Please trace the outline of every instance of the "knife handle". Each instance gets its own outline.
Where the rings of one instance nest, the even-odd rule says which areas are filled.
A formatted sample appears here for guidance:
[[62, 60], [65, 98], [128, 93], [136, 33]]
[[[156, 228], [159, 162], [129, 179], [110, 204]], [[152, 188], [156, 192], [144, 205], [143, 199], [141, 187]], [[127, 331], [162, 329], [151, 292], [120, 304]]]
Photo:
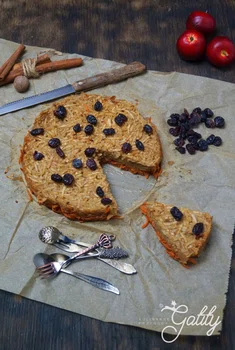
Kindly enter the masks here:
[[126, 66], [103, 73], [75, 82], [72, 85], [77, 92], [89, 90], [99, 87], [118, 82], [124, 80], [128, 78], [142, 73], [146, 70], [146, 66], [139, 62], [133, 62], [131, 63], [126, 65]]

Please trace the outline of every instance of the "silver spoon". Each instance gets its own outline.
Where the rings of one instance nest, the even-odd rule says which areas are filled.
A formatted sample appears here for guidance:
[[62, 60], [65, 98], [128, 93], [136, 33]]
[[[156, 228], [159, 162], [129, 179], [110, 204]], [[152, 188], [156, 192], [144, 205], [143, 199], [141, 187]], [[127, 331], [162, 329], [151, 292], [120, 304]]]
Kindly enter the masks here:
[[[69, 244], [73, 244], [74, 244], [86, 247], [90, 247], [92, 245], [90, 244], [79, 241], [73, 240], [66, 236], [61, 233], [56, 227], [50, 226], [46, 226], [39, 231], [39, 239], [44, 243], [55, 245], [57, 248], [70, 252], [76, 252], [71, 250], [70, 251]], [[136, 269], [130, 264], [124, 262], [119, 260], [118, 261], [111, 259], [105, 259], [98, 257], [96, 258], [101, 261], [126, 274], [133, 274], [137, 273]], [[65, 247], [66, 243], [68, 244], [67, 248]]]
[[[76, 272], [73, 272], [69, 270], [66, 270], [62, 268], [60, 271], [67, 274], [71, 275], [88, 283], [92, 285], [97, 288], [114, 293], [115, 294], [119, 294], [119, 290], [110, 283], [100, 278], [91, 276]], [[62, 254], [54, 254], [50, 255], [43, 253], [39, 253], [35, 255], [33, 259], [34, 265], [38, 268], [46, 264], [54, 262], [62, 262], [65, 264], [62, 266], [66, 267], [71, 262], [66, 263], [66, 260], [70, 260], [70, 257], [67, 256]]]

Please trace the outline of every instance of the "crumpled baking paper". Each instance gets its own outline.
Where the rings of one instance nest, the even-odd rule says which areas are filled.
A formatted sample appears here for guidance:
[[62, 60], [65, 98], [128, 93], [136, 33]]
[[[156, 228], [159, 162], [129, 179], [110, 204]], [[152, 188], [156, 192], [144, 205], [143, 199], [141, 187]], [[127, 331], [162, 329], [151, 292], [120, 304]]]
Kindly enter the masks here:
[[[192, 335], [210, 335], [219, 334], [222, 326], [223, 311], [225, 306], [231, 258], [232, 233], [234, 224], [235, 184], [235, 125], [234, 121], [235, 101], [235, 84], [175, 72], [167, 73], [148, 71], [146, 74], [95, 90], [89, 93], [99, 93], [125, 99], [134, 103], [138, 100], [138, 108], [143, 116], [150, 117], [157, 126], [163, 147], [164, 157], [162, 165], [163, 172], [158, 180], [134, 175], [111, 166], [105, 166], [105, 171], [111, 184], [111, 188], [117, 200], [123, 219], [104, 222], [82, 223], [71, 221], [43, 206], [39, 206], [36, 201], [29, 201], [18, 163], [19, 152], [24, 136], [39, 112], [48, 107], [44, 104], [0, 117], [0, 147], [1, 169], [0, 194], [1, 198], [0, 263], [0, 288], [32, 299], [95, 318], [104, 321], [136, 326], [161, 332], [164, 340], [173, 341], [179, 334]], [[115, 285], [121, 291], [119, 296], [95, 288], [73, 277], [63, 274], [51, 280], [42, 280], [36, 278], [33, 256], [39, 252], [51, 253], [58, 251], [55, 247], [43, 244], [38, 237], [39, 230], [46, 225], [54, 225], [68, 236], [91, 243], [95, 243], [100, 233], [104, 232], [116, 235], [116, 244], [127, 250], [131, 256], [125, 261], [133, 264], [139, 273], [135, 275], [126, 275], [99, 261], [85, 260], [72, 265], [70, 269], [103, 278]], [[211, 238], [197, 265], [187, 269], [168, 257], [163, 246], [159, 242], [151, 226], [141, 229], [145, 219], [137, 207], [147, 199], [208, 212], [213, 216], [213, 226]], [[216, 115], [224, 116], [226, 123], [226, 128], [213, 130], [199, 127], [204, 137], [213, 133], [222, 137], [223, 147], [211, 146], [208, 152], [198, 152], [194, 156], [179, 154], [175, 149], [166, 121], [171, 112], [182, 113], [184, 108], [191, 110], [198, 106], [202, 108], [210, 107]], [[122, 64], [101, 59], [95, 59], [74, 54], [73, 55], [52, 56], [52, 60], [78, 56], [84, 59], [83, 67], [46, 74], [35, 80], [30, 80], [30, 90], [23, 95], [16, 92], [11, 84], [0, 88], [0, 105], [63, 86], [74, 81], [123, 66]], [[5, 61], [18, 45], [2, 39], [0, 43], [1, 63]], [[45, 49], [34, 47], [27, 47], [27, 52], [23, 57], [33, 57]], [[168, 332], [174, 336], [165, 336]]]

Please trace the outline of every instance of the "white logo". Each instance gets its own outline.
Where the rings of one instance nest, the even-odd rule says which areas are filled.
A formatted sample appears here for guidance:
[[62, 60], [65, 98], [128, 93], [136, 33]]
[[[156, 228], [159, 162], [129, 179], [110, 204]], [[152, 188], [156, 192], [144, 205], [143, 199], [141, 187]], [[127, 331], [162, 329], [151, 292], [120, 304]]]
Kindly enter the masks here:
[[[178, 327], [171, 326], [167, 326], [162, 330], [161, 335], [162, 339], [167, 343], [172, 343], [178, 338], [181, 333], [184, 326], [208, 326], [210, 327], [207, 332], [207, 336], [211, 336], [216, 328], [221, 322], [219, 315], [214, 322], [214, 316], [213, 314], [217, 308], [215, 305], [208, 311], [208, 306], [204, 306], [200, 312], [196, 316], [192, 315], [188, 315], [184, 317], [181, 321], [176, 320], [177, 316], [179, 319], [179, 315], [188, 313], [188, 308], [186, 305], [182, 305], [176, 306], [177, 305], [175, 301], [172, 301], [171, 304], [173, 306], [165, 306], [161, 305], [162, 307], [161, 311], [168, 310], [172, 312], [171, 319], [172, 323]], [[170, 330], [175, 332], [176, 336], [170, 341], [165, 339], [165, 333], [169, 332]]]

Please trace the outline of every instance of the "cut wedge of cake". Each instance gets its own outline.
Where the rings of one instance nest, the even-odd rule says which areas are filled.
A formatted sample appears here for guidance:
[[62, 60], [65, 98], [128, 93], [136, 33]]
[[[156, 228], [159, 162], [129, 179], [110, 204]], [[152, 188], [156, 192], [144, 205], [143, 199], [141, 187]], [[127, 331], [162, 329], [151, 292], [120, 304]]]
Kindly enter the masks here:
[[32, 127], [25, 137], [20, 158], [21, 168], [29, 190], [37, 198], [38, 202], [71, 219], [76, 219], [82, 221], [105, 220], [117, 216], [118, 212], [117, 204], [110, 190], [109, 184], [103, 171], [102, 164], [109, 163], [141, 175], [151, 175], [158, 176], [162, 155], [161, 143], [155, 126], [150, 119], [142, 118], [135, 105], [127, 101], [105, 96], [82, 93], [78, 95], [73, 95], [52, 104], [50, 108], [43, 111], [37, 116]]
[[174, 259], [178, 261], [186, 267], [190, 263], [196, 263], [195, 258], [198, 257], [208, 240], [211, 232], [212, 224], [212, 217], [209, 213], [192, 210], [185, 208], [178, 208], [171, 205], [167, 205], [157, 202], [145, 202], [140, 208], [142, 212], [147, 218], [147, 222], [151, 223], [160, 241], [166, 249], [167, 253]]

